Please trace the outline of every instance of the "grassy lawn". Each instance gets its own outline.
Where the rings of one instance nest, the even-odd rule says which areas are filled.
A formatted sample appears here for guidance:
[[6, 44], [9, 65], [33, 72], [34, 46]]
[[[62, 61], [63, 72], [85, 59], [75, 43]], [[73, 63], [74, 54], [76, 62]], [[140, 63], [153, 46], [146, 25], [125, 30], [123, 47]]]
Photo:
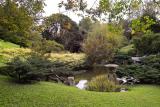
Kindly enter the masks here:
[[8, 42], [4, 41], [0, 39], [0, 49], [5, 48], [19, 48], [21, 46]]
[[41, 82], [36, 84], [28, 85], [21, 85], [9, 82], [8, 78], [4, 76], [0, 76], [0, 107], [160, 107], [160, 86], [142, 85], [137, 86], [133, 87], [131, 91], [123, 93], [108, 93], [92, 92], [76, 89], [78, 88], [73, 87], [65, 86], [61, 84], [57, 84], [48, 82]]
[[132, 44], [129, 45], [124, 47], [119, 50], [119, 53], [128, 55], [129, 54], [133, 53], [135, 50], [134, 45]]

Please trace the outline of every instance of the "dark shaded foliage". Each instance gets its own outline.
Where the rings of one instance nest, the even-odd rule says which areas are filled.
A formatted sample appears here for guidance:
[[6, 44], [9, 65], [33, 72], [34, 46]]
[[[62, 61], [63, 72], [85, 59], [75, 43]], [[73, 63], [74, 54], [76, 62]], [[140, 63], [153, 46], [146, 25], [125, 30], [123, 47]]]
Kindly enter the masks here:
[[79, 70], [84, 69], [85, 65], [85, 62], [81, 61], [77, 62], [73, 60], [61, 61], [61, 59], [56, 59], [56, 58], [52, 60], [50, 58], [42, 56], [41, 54], [33, 53], [30, 54], [26, 56], [20, 56], [16, 57], [4, 66], [2, 67], [0, 67], [0, 74], [5, 75], [7, 75], [13, 78], [16, 82], [23, 83], [30, 83], [42, 80], [51, 80], [56, 81], [58, 76], [64, 77], [68, 77], [70, 74], [70, 76], [74, 74], [74, 72]]
[[115, 63], [121, 65], [132, 64], [131, 56], [125, 55], [115, 55], [115, 56], [111, 62], [111, 63]]
[[142, 59], [142, 63], [153, 68], [160, 70], [160, 54], [156, 54], [158, 55], [150, 55]]
[[27, 12], [24, 8], [25, 7], [18, 7], [18, 6], [14, 1], [8, 0], [7, 0], [5, 4], [4, 5], [0, 5], [0, 38], [5, 40], [8, 41], [18, 44], [22, 46], [26, 46], [25, 47], [29, 45], [30, 43], [31, 42], [27, 39], [30, 37], [30, 29], [33, 23], [32, 17], [29, 16]]
[[142, 55], [155, 54], [160, 52], [160, 33], [156, 33], [158, 34], [148, 34], [144, 35], [140, 38], [133, 39], [135, 40], [133, 42], [134, 44], [138, 54]]
[[160, 55], [152, 55], [147, 57], [146, 57], [142, 59], [142, 64], [136, 64], [121, 66], [117, 71], [117, 75], [120, 77], [127, 76], [131, 76], [136, 78], [139, 79], [140, 83], [153, 84], [160, 84]]
[[42, 78], [49, 69], [50, 71], [51, 65], [50, 61], [46, 60], [45, 59], [41, 57], [36, 55], [33, 55], [27, 58], [21, 57], [17, 57], [12, 60], [12, 61], [7, 64], [7, 68], [6, 68], [8, 75], [15, 79], [15, 81], [22, 83], [29, 83], [34, 81], [38, 81], [42, 79]]
[[47, 53], [58, 52], [64, 51], [64, 49], [63, 45], [57, 43], [57, 42], [49, 40], [43, 39], [40, 40], [36, 42], [36, 40], [33, 44], [32, 42], [32, 47], [31, 48], [35, 51], [43, 55]]
[[[76, 52], [81, 51], [81, 44], [83, 40], [84, 36], [83, 38], [83, 32], [80, 31], [76, 23], [69, 18], [69, 17], [62, 14], [54, 14], [46, 18], [44, 22], [46, 26], [46, 29], [42, 32], [43, 38], [46, 38], [48, 40], [54, 40], [59, 43], [63, 45], [65, 49], [70, 51], [72, 52]], [[60, 26], [60, 31], [61, 32], [57, 33], [58, 28], [53, 24], [58, 23]], [[54, 32], [52, 31], [55, 30]]]

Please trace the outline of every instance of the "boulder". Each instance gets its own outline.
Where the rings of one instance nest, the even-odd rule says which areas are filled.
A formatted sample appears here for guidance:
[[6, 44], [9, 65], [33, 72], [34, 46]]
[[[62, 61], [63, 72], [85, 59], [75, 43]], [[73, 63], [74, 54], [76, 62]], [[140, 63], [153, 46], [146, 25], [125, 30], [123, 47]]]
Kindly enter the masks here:
[[64, 84], [71, 86], [74, 86], [75, 84], [74, 77], [68, 77], [64, 82]]
[[117, 78], [117, 80], [119, 83], [120, 84], [125, 85], [123, 84], [128, 84], [132, 85], [140, 81], [138, 81], [138, 80], [132, 77], [129, 77], [125, 76], [121, 78]]
[[75, 86], [80, 89], [84, 89], [88, 86], [85, 84], [89, 81], [86, 80], [80, 80], [78, 84]]

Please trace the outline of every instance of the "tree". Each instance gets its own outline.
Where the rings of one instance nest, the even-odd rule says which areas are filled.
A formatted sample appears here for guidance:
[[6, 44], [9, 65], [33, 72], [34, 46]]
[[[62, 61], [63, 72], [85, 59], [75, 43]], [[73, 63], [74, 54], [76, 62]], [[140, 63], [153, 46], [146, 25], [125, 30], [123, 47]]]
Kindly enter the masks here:
[[141, 16], [143, 17], [132, 20], [131, 29], [132, 27], [132, 34], [137, 35], [142, 35], [147, 33], [151, 33], [152, 32], [150, 28], [151, 26], [155, 24], [155, 21], [151, 18], [148, 16]]
[[107, 60], [108, 61], [112, 60], [113, 57], [117, 49], [121, 44], [122, 40], [123, 42], [122, 31], [121, 31], [117, 29], [113, 29], [116, 27], [113, 25], [105, 25], [107, 24], [99, 25], [99, 24], [92, 29], [92, 30], [87, 37], [88, 38], [84, 41], [83, 48], [84, 54], [85, 52], [88, 57], [88, 60], [89, 64], [93, 64], [100, 63], [103, 61]]
[[[30, 16], [33, 16], [31, 17], [35, 20], [33, 21], [38, 21], [41, 17], [42, 19], [42, 14], [41, 14], [43, 11], [43, 9], [45, 5], [44, 0], [12, 0], [12, 2], [13, 2], [19, 6], [20, 7], [24, 8]], [[7, 3], [7, 2], [11, 0], [1, 0], [0, 3], [1, 4]]]
[[156, 34], [146, 34], [141, 37], [142, 38], [138, 38], [134, 39], [134, 42], [133, 42], [136, 48], [138, 56], [139, 55], [143, 55], [154, 54], [158, 54], [160, 51], [160, 47], [159, 49], [160, 45], [160, 34], [158, 33]]
[[[67, 0], [67, 2], [65, 2], [64, 0], [60, 3], [60, 7], [68, 7], [69, 5], [69, 8], [65, 8], [66, 10], [76, 12], [82, 11], [84, 13], [81, 14], [82, 16], [87, 15], [85, 13], [90, 16], [92, 16], [93, 19], [96, 18], [100, 19], [105, 16], [108, 16], [102, 19], [105, 20], [108, 18], [107, 22], [108, 21], [111, 22], [117, 21], [118, 22], [122, 21], [120, 20], [126, 18], [129, 20], [137, 17], [141, 15], [143, 10], [147, 8], [148, 8], [147, 5], [152, 8], [153, 8], [154, 11], [159, 15], [160, 12], [158, 11], [160, 8], [160, 2], [155, 0], [121, 0], [99, 0], [99, 2], [100, 3], [96, 3], [97, 0], [95, 0], [94, 4], [92, 4], [97, 6], [95, 7], [97, 8], [93, 8], [93, 6], [91, 8], [87, 8], [87, 5], [85, 5], [83, 4], [88, 4], [86, 2], [86, 0]], [[82, 9], [80, 9], [82, 3], [83, 5], [86, 6]], [[97, 5], [95, 4], [99, 4]]]
[[137, 36], [149, 33], [156, 33], [160, 32], [160, 30], [158, 29], [160, 25], [159, 20], [159, 18], [157, 17], [159, 13], [155, 8], [157, 8], [154, 3], [155, 2], [147, 2], [145, 6], [146, 8], [142, 10], [142, 15], [140, 15], [140, 16], [136, 18], [131, 21], [132, 35], [136, 35]]
[[44, 38], [46, 38], [48, 40], [54, 40], [59, 43], [63, 45], [65, 49], [70, 51], [72, 52], [76, 52], [80, 51], [81, 47], [81, 43], [83, 40], [83, 36], [81, 32], [80, 33], [78, 25], [67, 16], [66, 16], [62, 14], [54, 14], [50, 16], [45, 18], [44, 23], [46, 25], [45, 29], [46, 28], [42, 34]]
[[45, 17], [43, 23], [46, 27], [50, 27], [53, 23], [58, 23], [56, 22], [60, 23], [61, 27], [65, 29], [73, 31], [71, 30], [78, 30], [78, 26], [77, 26], [76, 22], [73, 21], [67, 16], [66, 15], [57, 13], [58, 14], [52, 14], [51, 16], [47, 17]]
[[44, 80], [46, 75], [50, 72], [56, 67], [52, 65], [54, 63], [49, 60], [43, 57], [38, 55], [39, 54], [31, 53], [28, 57], [20, 56], [18, 56], [13, 59], [7, 64], [6, 68], [8, 75], [14, 79], [15, 79], [16, 82], [23, 83], [30, 83], [41, 80]]
[[25, 9], [26, 8], [20, 7], [18, 7], [16, 3], [10, 0], [7, 0], [5, 4], [4, 5], [0, 5], [0, 18], [1, 16], [0, 21], [0, 38], [5, 40], [10, 41], [14, 43], [18, 44], [22, 46], [26, 46], [30, 45], [27, 43], [29, 43], [28, 39], [30, 36], [30, 29], [33, 23], [33, 21], [31, 17], [30, 17]]
[[[13, 2], [18, 6], [24, 8], [28, 15], [32, 17], [34, 21], [35, 23], [36, 21], [36, 25], [37, 23], [41, 18], [42, 20], [42, 13], [45, 11], [43, 9], [45, 5], [45, 1], [43, 0], [12, 0], [12, 2]], [[11, 0], [1, 0], [0, 3], [0, 5], [3, 5], [9, 1]]]
[[92, 25], [93, 23], [91, 19], [92, 18], [87, 17], [85, 18], [83, 18], [79, 23], [80, 28], [83, 30], [87, 31], [91, 30]]

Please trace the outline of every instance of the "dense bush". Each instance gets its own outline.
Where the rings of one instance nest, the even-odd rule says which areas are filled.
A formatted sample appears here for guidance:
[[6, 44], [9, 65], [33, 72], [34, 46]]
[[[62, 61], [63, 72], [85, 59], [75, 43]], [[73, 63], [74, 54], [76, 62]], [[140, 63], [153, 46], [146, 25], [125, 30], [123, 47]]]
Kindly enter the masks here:
[[122, 54], [118, 55], [115, 55], [115, 56], [112, 61], [112, 63], [115, 63], [121, 65], [127, 64], [131, 64], [132, 63], [131, 56], [125, 55], [120, 55]]
[[121, 43], [123, 39], [121, 35], [121, 31], [117, 31], [110, 28], [113, 28], [108, 25], [104, 24], [105, 25], [97, 25], [96, 27], [96, 24], [94, 29], [90, 32], [83, 45], [83, 50], [86, 54], [88, 58], [88, 60], [90, 64], [99, 63], [102, 61], [107, 60], [109, 61], [110, 60], [113, 58], [114, 54], [118, 47]]
[[138, 79], [140, 82], [140, 83], [153, 84], [160, 84], [160, 69], [153, 68], [152, 66], [146, 65], [139, 65], [133, 64], [135, 65], [126, 65], [121, 67], [117, 69], [117, 75], [120, 77], [127, 76], [131, 76]]
[[25, 83], [28, 82], [36, 81], [41, 79], [45, 74], [45, 73], [49, 72], [50, 69], [51, 71], [52, 65], [52, 63], [49, 63], [51, 62], [34, 54], [26, 58], [22, 57], [15, 57], [12, 61], [7, 64], [7, 69], [6, 69], [9, 76], [13, 77], [17, 82]]
[[[58, 53], [51, 53], [49, 57], [47, 58], [52, 62], [53, 66], [56, 65], [58, 65], [62, 67], [63, 66], [65, 68], [75, 69], [78, 70], [82, 68], [84, 68], [85, 64], [86, 58], [85, 54], [79, 53], [65, 53], [62, 52]], [[26, 58], [32, 55], [29, 54], [33, 52], [32, 51], [31, 49], [23, 48], [14, 48], [12, 49], [1, 49], [0, 52], [0, 66], [2, 63], [2, 65], [7, 63], [8, 62], [9, 62], [15, 57], [19, 56], [26, 57]], [[64, 70], [60, 70], [63, 72], [63, 71], [65, 72]], [[41, 57], [43, 57], [42, 55]]]
[[160, 54], [155, 54], [157, 55], [150, 55], [144, 58], [143, 59], [144, 62], [149, 63], [153, 63], [157, 62], [160, 63]]
[[118, 88], [121, 88], [115, 84], [116, 83], [110, 80], [109, 79], [107, 75], [100, 75], [98, 76], [97, 76], [90, 81], [87, 85], [87, 90], [93, 91], [104, 92], [113, 92], [118, 90]]
[[[1, 63], [6, 65], [5, 66], [1, 66], [0, 69], [0, 74], [8, 75], [6, 74], [8, 74], [14, 78], [18, 81], [23, 82], [30, 82], [34, 80], [40, 79], [44, 80], [48, 77], [47, 76], [51, 75], [55, 76], [55, 74], [60, 75], [66, 75], [71, 74], [75, 71], [82, 69], [85, 67], [85, 55], [83, 54], [77, 54], [65, 53], [67, 54], [61, 53], [52, 53], [50, 57], [47, 57], [47, 58], [40, 55], [30, 54], [33, 52], [30, 52], [30, 50], [26, 49], [22, 49], [18, 51], [10, 49], [5, 50], [5, 49], [0, 53], [2, 56], [3, 60], [0, 60], [0, 62], [3, 62]], [[18, 75], [20, 75], [20, 79], [19, 81]], [[29, 51], [29, 52], [31, 53], [27, 53], [25, 53]], [[34, 79], [32, 78], [34, 75]], [[8, 51], [9, 50], [11, 51]], [[22, 50], [24, 51], [21, 51]]]
[[158, 55], [150, 55], [146, 57], [145, 56], [142, 60], [142, 63], [153, 68], [159, 69], [160, 71], [160, 54], [156, 54]]
[[65, 63], [61, 62], [57, 60], [56, 61], [48, 59], [47, 59], [44, 57], [38, 55], [34, 53], [34, 54], [31, 55], [27, 57], [18, 57], [14, 58], [11, 62], [8, 63], [5, 69], [9, 76], [13, 77], [15, 80], [22, 83], [35, 81], [40, 80], [46, 80], [47, 78], [47, 76], [51, 76], [55, 77], [55, 75], [60, 75], [65, 74], [63, 75], [70, 74], [71, 74], [74, 67], [72, 66], [74, 65], [70, 65], [67, 63], [71, 63], [69, 61]]
[[[86, 67], [86, 58], [85, 54], [75, 53], [52, 53], [49, 59], [53, 64], [54, 65], [57, 67], [59, 66], [63, 67], [67, 69], [69, 69], [73, 71], [82, 70], [80, 69], [85, 69]], [[66, 72], [66, 70], [62, 70], [64, 71], [60, 71], [62, 72]]]
[[0, 36], [1, 39], [15, 43], [20, 45], [21, 46], [28, 46], [29, 42], [28, 37], [30, 37], [31, 26], [33, 25], [33, 20], [31, 16], [29, 16], [26, 10], [25, 8], [24, 10], [24, 6], [18, 6], [16, 2], [12, 0], [7, 0], [6, 3], [0, 5]]
[[108, 59], [106, 60], [111, 60], [112, 56], [113, 58], [114, 50], [112, 44], [108, 43], [108, 42], [107, 38], [101, 35], [96, 35], [94, 36], [88, 36], [88, 37], [84, 44], [83, 49], [86, 54], [87, 54], [88, 58], [88, 60], [89, 64], [100, 63], [102, 61]]
[[140, 38], [134, 39], [134, 41], [133, 42], [138, 53], [139, 54], [146, 55], [159, 53], [160, 51], [160, 47], [159, 49], [160, 45], [160, 34], [158, 33], [156, 34], [148, 34], [144, 35]]
[[11, 61], [14, 57], [20, 56], [24, 56], [25, 57], [30, 56], [28, 55], [32, 52], [31, 51], [30, 49], [20, 48], [4, 48], [0, 49], [0, 67], [6, 65], [6, 63]]
[[41, 53], [42, 55], [46, 53], [57, 52], [64, 51], [64, 49], [63, 45], [60, 44], [54, 41], [42, 39], [36, 43], [33, 43], [32, 45], [32, 49], [37, 52]]
[[[84, 38], [83, 34], [84, 33], [80, 31], [78, 25], [67, 16], [62, 14], [53, 14], [50, 16], [45, 18], [44, 23], [44, 24], [46, 28], [42, 33], [44, 39], [45, 37], [48, 40], [54, 40], [59, 43], [63, 45], [65, 49], [71, 52], [77, 52], [81, 51], [81, 44]], [[60, 24], [60, 27], [59, 27], [56, 25], [57, 23]]]

